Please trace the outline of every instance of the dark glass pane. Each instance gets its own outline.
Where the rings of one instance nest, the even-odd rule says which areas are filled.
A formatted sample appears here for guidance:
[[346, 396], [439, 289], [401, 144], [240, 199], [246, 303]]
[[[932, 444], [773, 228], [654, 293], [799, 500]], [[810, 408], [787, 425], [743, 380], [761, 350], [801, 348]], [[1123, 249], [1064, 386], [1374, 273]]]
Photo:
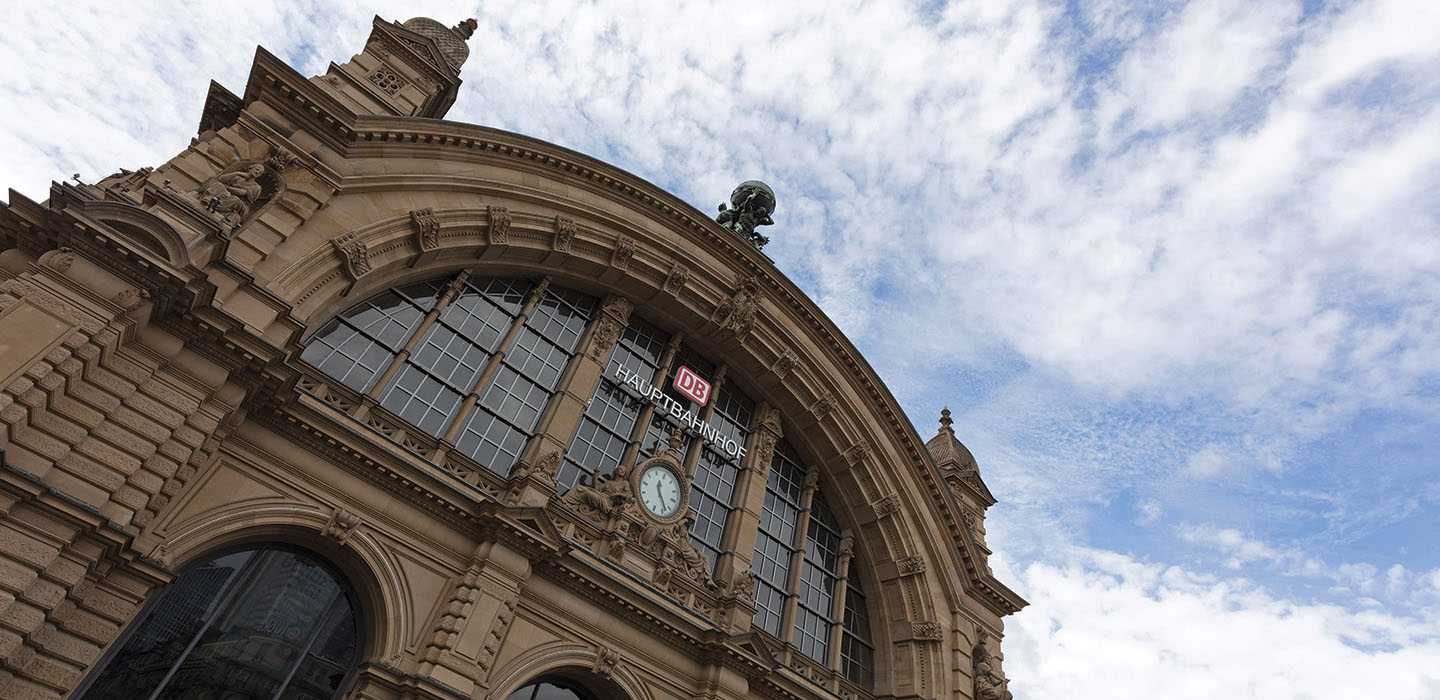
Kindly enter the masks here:
[[587, 322], [592, 315], [596, 300], [592, 297], [568, 290], [558, 290], [552, 289], [543, 296], [527, 322], [528, 326], [568, 352], [573, 352]]
[[485, 406], [478, 406], [469, 417], [456, 440], [456, 449], [500, 475], [506, 475], [514, 464], [524, 446], [528, 434], [503, 420]]
[[593, 696], [578, 686], [567, 680], [543, 680], [529, 684], [510, 694], [505, 700], [593, 700]]
[[467, 285], [440, 314], [440, 321], [460, 335], [487, 349], [494, 350], [511, 325], [519, 310], [518, 304], [512, 306], [509, 302], [508, 286], [501, 286], [501, 292], [495, 296], [488, 296], [482, 292]]
[[426, 312], [392, 291], [387, 291], [360, 304], [344, 313], [341, 317], [349, 324], [392, 350], [398, 350], [410, 336]]
[[822, 616], [803, 606], [797, 606], [795, 634], [792, 641], [801, 651], [811, 658], [821, 663], [825, 663], [831, 624]]
[[243, 700], [267, 700], [273, 697], [309, 644], [312, 635], [340, 591], [335, 579], [316, 561], [283, 551], [261, 551], [236, 583], [238, 594], [205, 632], [158, 697], [162, 700], [181, 700], [209, 697]]
[[852, 561], [850, 574], [847, 585], [841, 654], [841, 669], [848, 679], [864, 687], [868, 687], [873, 684], [874, 652], [871, 643], [871, 632], [865, 594], [859, 577], [856, 573], [856, 562]]
[[606, 376], [613, 378], [618, 367], [623, 367], [648, 379], [653, 379], [668, 337], [664, 332], [632, 315], [625, 330], [621, 334], [615, 350], [611, 357], [606, 369]]
[[332, 697], [344, 681], [356, 652], [355, 613], [346, 596], [340, 596], [336, 600], [323, 626], [319, 631], [303, 661], [293, 675], [280, 696], [280, 700], [323, 700]]
[[152, 608], [147, 608], [147, 615], [117, 654], [110, 660], [102, 674], [83, 696], [87, 700], [129, 700], [136, 697], [146, 697], [159, 685], [212, 615], [214, 606], [222, 591], [251, 557], [253, 552], [240, 552], [205, 562], [188, 570], [160, 594]]
[[[127, 700], [151, 696], [167, 700], [222, 698], [226, 700], [329, 699], [355, 664], [359, 637], [353, 607], [328, 569], [310, 555], [281, 550], [262, 550], [225, 555], [186, 569], [162, 595], [119, 652], [107, 661], [95, 683], [76, 696], [85, 700]], [[161, 653], [169, 660], [159, 663]]]
[[550, 393], [544, 388], [518, 372], [508, 364], [508, 360], [498, 368], [495, 377], [483, 395], [480, 405], [500, 416], [504, 417], [512, 424], [527, 433], [533, 429], [550, 397]]
[[430, 280], [414, 283], [401, 287], [396, 290], [419, 308], [428, 311], [433, 307], [445, 285], [453, 278]]
[[315, 336], [300, 356], [305, 361], [357, 391], [366, 391], [377, 375], [391, 362], [394, 354], [370, 338], [340, 320], [336, 320]]
[[772, 586], [765, 582], [757, 582], [756, 595], [757, 612], [752, 621], [764, 630], [779, 637], [784, 604], [787, 597], [780, 588]]

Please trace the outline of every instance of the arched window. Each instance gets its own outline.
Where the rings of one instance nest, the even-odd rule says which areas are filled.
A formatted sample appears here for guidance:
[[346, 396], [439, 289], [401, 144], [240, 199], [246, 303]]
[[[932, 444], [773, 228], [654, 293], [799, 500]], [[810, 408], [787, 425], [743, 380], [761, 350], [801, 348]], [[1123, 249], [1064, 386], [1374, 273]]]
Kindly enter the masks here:
[[80, 700], [324, 700], [338, 698], [359, 659], [361, 635], [354, 596], [331, 568], [313, 555], [295, 550], [260, 548], [217, 555], [186, 567], [172, 584], [161, 591], [73, 697]]
[[799, 652], [842, 673], [846, 678], [866, 688], [873, 683], [874, 652], [871, 641], [867, 603], [858, 572], [844, 544], [845, 534], [818, 487], [814, 472], [807, 473], [793, 449], [783, 440], [777, 444], [771, 463], [751, 567], [756, 575], [756, 614], [752, 622], [763, 630], [794, 645]]
[[474, 278], [463, 272], [451, 278], [427, 281], [393, 288], [352, 307], [312, 336], [300, 358], [351, 388], [375, 398], [380, 406], [433, 436], [452, 442], [455, 450], [506, 476], [534, 431], [575, 350], [597, 303], [593, 297], [520, 279]]
[[506, 700], [596, 700], [595, 696], [573, 681], [557, 678], [545, 678], [531, 683], [510, 694]]

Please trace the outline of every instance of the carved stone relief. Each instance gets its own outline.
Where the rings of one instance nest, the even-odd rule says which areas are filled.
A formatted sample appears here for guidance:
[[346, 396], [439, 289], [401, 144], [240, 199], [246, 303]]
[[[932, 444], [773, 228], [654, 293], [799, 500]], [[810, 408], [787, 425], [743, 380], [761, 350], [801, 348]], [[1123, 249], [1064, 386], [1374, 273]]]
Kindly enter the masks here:
[[186, 196], [213, 218], [232, 229], [238, 228], [259, 205], [271, 200], [285, 188], [280, 175], [294, 164], [295, 156], [282, 148], [272, 148], [268, 157], [258, 161], [241, 160], [233, 163], [220, 173], [204, 182]]
[[673, 295], [678, 295], [683, 288], [688, 284], [690, 273], [686, 268], [678, 263], [672, 263], [663, 284], [663, 290], [667, 293]]
[[419, 248], [423, 251], [430, 251], [439, 248], [438, 237], [440, 226], [439, 222], [432, 208], [424, 208], [411, 211], [411, 219], [416, 232], [416, 241]]
[[787, 350], [771, 364], [770, 371], [779, 378], [783, 380], [795, 367], [798, 363], [799, 357], [791, 350]]
[[890, 515], [898, 512], [900, 508], [898, 499], [893, 493], [878, 500], [871, 505], [877, 516], [881, 516]]
[[76, 254], [72, 248], [66, 247], [62, 247], [57, 249], [51, 250], [41, 255], [37, 262], [42, 266], [47, 267], [58, 273], [65, 273], [74, 262]]
[[381, 60], [381, 65], [367, 74], [367, 79], [388, 95], [394, 95], [408, 83], [395, 69]]
[[613, 348], [633, 309], [633, 304], [624, 298], [616, 296], [609, 299], [604, 305], [594, 333], [591, 339], [588, 354], [594, 360], [604, 362]]
[[757, 276], [747, 273], [739, 273], [735, 281], [736, 291], [716, 308], [712, 318], [721, 328], [734, 334], [743, 340], [750, 334], [756, 319], [759, 304], [760, 282]]
[[827, 391], [822, 391], [810, 407], [810, 412], [814, 417], [816, 421], [822, 421], [835, 409], [835, 402], [833, 396]]
[[552, 249], [558, 252], [570, 253], [572, 242], [577, 232], [577, 224], [573, 219], [557, 215], [555, 219], [555, 232], [552, 244]]
[[592, 670], [596, 674], [606, 678], [612, 677], [615, 670], [621, 659], [619, 652], [607, 646], [599, 646], [596, 650], [596, 659]]
[[487, 205], [488, 227], [488, 245], [506, 245], [509, 241], [509, 233], [511, 222], [511, 216], [506, 207]]
[[912, 636], [914, 639], [930, 641], [939, 641], [943, 640], [944, 634], [943, 628], [939, 622], [933, 621], [916, 621], [912, 623]]
[[849, 464], [854, 466], [867, 460], [870, 454], [868, 445], [861, 443], [856, 443], [847, 448], [844, 453], [844, 457]]
[[978, 700], [1013, 700], [1013, 695], [1008, 689], [1008, 682], [1001, 668], [1001, 659], [990, 650], [991, 640], [983, 634], [975, 646], [972, 657], [974, 684], [974, 697]]
[[332, 245], [343, 264], [347, 275], [354, 281], [371, 271], [371, 264], [368, 258], [369, 252], [366, 243], [360, 239], [355, 232], [348, 232], [331, 240]]
[[619, 236], [616, 240], [616, 245], [611, 257], [610, 266], [620, 270], [626, 270], [628, 265], [636, 250], [636, 243], [634, 239], [624, 236]]
[[322, 531], [323, 535], [334, 540], [339, 544], [343, 544], [362, 522], [360, 516], [342, 507], [335, 507], [327, 523]]

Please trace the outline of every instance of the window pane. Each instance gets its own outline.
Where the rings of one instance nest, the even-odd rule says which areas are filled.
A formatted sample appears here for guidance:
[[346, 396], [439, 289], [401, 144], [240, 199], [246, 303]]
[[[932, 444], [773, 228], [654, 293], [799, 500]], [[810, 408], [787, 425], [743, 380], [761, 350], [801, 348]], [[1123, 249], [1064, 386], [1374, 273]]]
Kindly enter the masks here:
[[271, 699], [307, 647], [312, 633], [340, 591], [336, 581], [316, 561], [303, 559], [287, 551], [268, 551], [257, 554], [255, 563], [239, 576], [237, 596], [202, 636], [160, 695], [160, 700], [183, 700], [194, 697], [219, 697], [261, 700]]
[[85, 700], [123, 700], [155, 694], [161, 699], [224, 698], [228, 700], [270, 700], [275, 697], [329, 699], [356, 663], [359, 638], [354, 610], [339, 581], [313, 555], [281, 550], [261, 550], [227, 554], [188, 568], [160, 596], [122, 648], [106, 661], [94, 683], [76, 696]]
[[432, 435], [438, 436], [448, 425], [458, 406], [461, 396], [459, 392], [410, 363], [406, 363], [388, 390], [381, 395], [380, 405]]
[[856, 566], [852, 561], [851, 574], [848, 579], [845, 608], [843, 641], [841, 651], [841, 669], [848, 679], [867, 688], [873, 684], [874, 652], [870, 642], [871, 638], [870, 627], [866, 600], [859, 576], [855, 574]]
[[356, 653], [355, 614], [346, 596], [339, 596], [332, 606], [329, 616], [311, 644], [308, 652], [280, 696], [280, 700], [324, 700], [333, 696], [343, 682], [349, 670], [350, 661]]
[[160, 594], [153, 606], [146, 609], [146, 616], [118, 653], [109, 661], [104, 671], [83, 696], [88, 700], [129, 700], [135, 697], [146, 697], [155, 689], [179, 660], [189, 644], [200, 632], [212, 614], [212, 610], [222, 591], [251, 556], [253, 552], [240, 552], [208, 561], [188, 570]]

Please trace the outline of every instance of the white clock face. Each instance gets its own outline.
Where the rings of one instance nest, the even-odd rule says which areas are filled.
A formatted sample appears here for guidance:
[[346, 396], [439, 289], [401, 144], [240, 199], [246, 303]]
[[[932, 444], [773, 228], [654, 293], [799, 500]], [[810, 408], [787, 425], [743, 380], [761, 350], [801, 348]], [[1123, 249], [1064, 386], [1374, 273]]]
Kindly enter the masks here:
[[643, 505], [656, 516], [662, 518], [674, 515], [679, 508], [681, 501], [680, 484], [671, 469], [655, 465], [642, 474], [639, 481], [640, 498]]

